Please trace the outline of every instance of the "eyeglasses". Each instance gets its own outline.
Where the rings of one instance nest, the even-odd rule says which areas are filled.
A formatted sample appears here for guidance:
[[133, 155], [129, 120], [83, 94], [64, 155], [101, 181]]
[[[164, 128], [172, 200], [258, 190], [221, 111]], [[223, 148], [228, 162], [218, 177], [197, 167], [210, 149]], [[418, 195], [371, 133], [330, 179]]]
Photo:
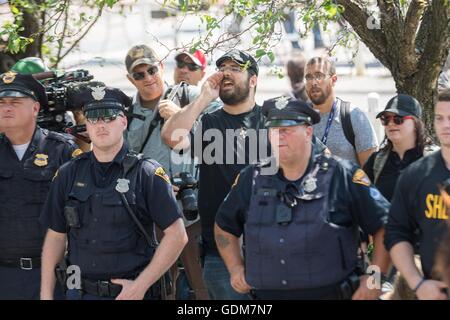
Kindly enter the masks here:
[[116, 114], [112, 115], [95, 117], [87, 117], [87, 121], [92, 124], [96, 124], [101, 120], [107, 124], [115, 120], [119, 117], [120, 117], [124, 116], [120, 114]]
[[387, 126], [392, 119], [396, 125], [400, 125], [403, 124], [405, 119], [412, 119], [415, 117], [411, 116], [406, 116], [394, 115], [396, 116], [390, 115], [391, 116], [382, 115], [380, 118], [380, 120], [383, 126]]
[[152, 76], [158, 73], [159, 69], [157, 66], [150, 66], [146, 71], [140, 72], [135, 72], [131, 73], [132, 78], [135, 80], [143, 80], [145, 77], [145, 73], [147, 73], [151, 76]]
[[240, 73], [244, 70], [239, 66], [221, 66], [215, 69], [220, 72], [224, 72], [228, 70], [233, 73]]
[[314, 75], [310, 74], [305, 75], [305, 80], [308, 82], [312, 82], [314, 80], [321, 81], [325, 79], [328, 75], [327, 74], [319, 73], [315, 73]]
[[201, 67], [194, 63], [189, 63], [182, 61], [178, 61], [176, 62], [177, 68], [181, 69], [187, 66], [190, 71], [196, 71], [200, 69], [201, 69]]

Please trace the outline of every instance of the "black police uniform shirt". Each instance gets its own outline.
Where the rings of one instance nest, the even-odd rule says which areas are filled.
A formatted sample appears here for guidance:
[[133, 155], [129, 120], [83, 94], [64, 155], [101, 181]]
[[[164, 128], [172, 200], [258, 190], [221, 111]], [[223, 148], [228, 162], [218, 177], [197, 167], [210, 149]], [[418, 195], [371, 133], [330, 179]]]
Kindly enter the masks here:
[[22, 257], [39, 257], [41, 253], [42, 242], [45, 233], [38, 221], [41, 210], [46, 198], [54, 174], [61, 165], [81, 153], [74, 142], [65, 135], [37, 127], [23, 158], [19, 160], [10, 141], [5, 134], [0, 134], [0, 259], [8, 259]]
[[415, 230], [419, 228], [419, 252], [421, 259], [422, 267], [425, 277], [429, 278], [432, 276], [432, 272], [436, 251], [441, 242], [441, 238], [446, 228], [446, 220], [448, 220], [448, 213], [444, 204], [437, 185], [450, 177], [450, 172], [446, 167], [440, 151], [436, 151], [420, 159], [409, 166], [400, 176], [392, 201], [385, 236], [385, 245], [388, 251], [398, 243], [405, 241], [415, 245]]
[[[195, 134], [191, 134], [191, 154], [203, 159], [200, 165], [198, 201], [198, 205], [202, 231], [202, 237], [204, 245], [204, 249], [209, 253], [217, 253], [217, 249], [215, 244], [213, 231], [216, 212], [225, 197], [228, 193], [234, 180], [238, 174], [246, 165], [250, 164], [251, 157], [249, 155], [249, 137], [244, 133], [249, 129], [257, 130], [264, 129], [264, 117], [260, 106], [256, 105], [251, 111], [237, 115], [232, 115], [221, 109], [209, 114], [205, 114], [201, 119], [201, 126], [197, 128]], [[222, 153], [218, 156], [220, 163], [206, 163], [202, 152], [215, 140], [196, 143], [194, 139], [201, 139], [204, 135], [205, 131], [212, 128], [219, 130], [225, 142], [226, 130], [240, 130], [240, 135], [232, 141], [227, 141], [228, 147], [223, 143], [223, 150], [217, 150]], [[244, 163], [237, 163], [238, 143], [245, 151], [245, 156]], [[233, 164], [227, 164], [227, 159], [226, 154], [231, 150], [233, 153]], [[263, 155], [270, 155], [270, 147], [267, 143], [266, 151], [262, 151]], [[259, 145], [259, 134], [258, 137], [258, 158], [260, 154]], [[200, 145], [199, 150], [195, 149], [196, 145]], [[255, 162], [260, 158], [254, 160]]]
[[[170, 182], [165, 174], [160, 174], [161, 168], [148, 161], [144, 161], [138, 175], [135, 189], [136, 203], [136, 215], [145, 219], [142, 223], [147, 225], [153, 221], [162, 230], [166, 229], [181, 216]], [[67, 232], [67, 222], [64, 215], [64, 208], [69, 194], [77, 174], [76, 169], [76, 158], [61, 167], [54, 179], [49, 195], [42, 211], [41, 222], [44, 226], [51, 229], [56, 232], [63, 233]], [[116, 184], [117, 180], [122, 174], [122, 163], [128, 151], [128, 147], [124, 144], [121, 150], [115, 157], [112, 162], [106, 163], [101, 163], [97, 160], [92, 151], [87, 153], [88, 160], [91, 164], [91, 175], [92, 181], [88, 182], [94, 184], [99, 188], [106, 188], [112, 184]]]
[[[373, 185], [364, 176], [362, 171], [355, 165], [346, 160], [341, 159], [334, 156], [328, 156], [331, 161], [337, 161], [337, 165], [330, 184], [329, 195], [329, 208], [334, 207], [334, 211], [330, 213], [330, 222], [342, 226], [349, 227], [357, 225], [366, 233], [374, 235], [386, 222], [387, 215], [389, 208], [389, 203]], [[216, 218], [216, 222], [221, 229], [238, 237], [242, 236], [247, 218], [252, 192], [254, 165], [250, 165], [243, 169], [234, 184], [230, 192], [225, 199], [219, 209]], [[317, 159], [320, 155], [315, 154], [311, 157], [307, 169], [302, 177], [295, 181], [291, 181], [295, 189], [300, 190], [303, 180], [314, 167]], [[276, 175], [281, 180], [288, 182], [280, 169]]]
[[[405, 151], [403, 159], [400, 159], [399, 155], [394, 151], [390, 151], [388, 157], [384, 166], [375, 185], [387, 200], [391, 202], [397, 181], [402, 171], [412, 163], [416, 161], [422, 157], [422, 153], [416, 148]], [[365, 164], [363, 169], [371, 180], [374, 181], [374, 162], [376, 156], [380, 151], [372, 154]]]

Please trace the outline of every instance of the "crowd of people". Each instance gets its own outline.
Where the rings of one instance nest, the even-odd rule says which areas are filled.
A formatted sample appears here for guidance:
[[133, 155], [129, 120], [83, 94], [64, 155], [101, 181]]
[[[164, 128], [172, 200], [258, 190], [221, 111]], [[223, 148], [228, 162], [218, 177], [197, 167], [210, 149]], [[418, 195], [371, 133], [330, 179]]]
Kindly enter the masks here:
[[248, 52], [232, 49], [215, 61], [216, 73], [206, 76], [207, 57], [200, 50], [177, 53], [173, 81], [165, 73], [164, 63], [153, 49], [145, 44], [131, 47], [125, 58], [126, 77], [137, 90], [131, 98], [120, 90], [95, 82], [82, 88], [69, 102], [78, 115], [77, 122], [85, 124], [90, 143], [77, 144], [71, 136], [41, 128], [37, 124], [38, 111], [48, 103], [43, 85], [27, 72], [11, 71], [0, 76], [0, 299], [149, 299], [212, 299], [216, 300], [279, 299], [379, 299], [385, 295], [386, 283], [402, 278], [413, 295], [420, 299], [447, 299], [449, 282], [448, 219], [450, 164], [450, 89], [440, 90], [434, 110], [435, 142], [427, 136], [422, 118], [423, 106], [412, 96], [400, 93], [392, 98], [377, 116], [385, 129], [385, 139], [379, 144], [368, 116], [357, 106], [336, 96], [334, 89], [338, 76], [333, 62], [327, 57], [294, 57], [286, 66], [293, 88], [259, 106], [254, 99], [260, 75], [257, 60]]

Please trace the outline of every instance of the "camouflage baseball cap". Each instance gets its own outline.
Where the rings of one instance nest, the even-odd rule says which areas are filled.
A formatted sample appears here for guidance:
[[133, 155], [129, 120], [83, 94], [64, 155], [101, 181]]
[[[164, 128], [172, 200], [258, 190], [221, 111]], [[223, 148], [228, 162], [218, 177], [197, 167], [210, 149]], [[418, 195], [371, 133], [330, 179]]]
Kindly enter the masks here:
[[152, 65], [157, 64], [161, 61], [154, 50], [149, 47], [145, 45], [136, 45], [131, 48], [128, 52], [125, 59], [125, 63], [128, 73], [131, 74], [136, 66], [141, 64], [145, 64]]

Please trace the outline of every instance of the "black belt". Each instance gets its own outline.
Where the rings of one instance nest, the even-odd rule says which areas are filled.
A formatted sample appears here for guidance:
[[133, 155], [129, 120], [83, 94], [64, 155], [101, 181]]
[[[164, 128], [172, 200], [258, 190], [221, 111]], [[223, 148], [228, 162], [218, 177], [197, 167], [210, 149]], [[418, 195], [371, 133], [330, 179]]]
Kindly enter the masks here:
[[118, 296], [122, 289], [122, 285], [114, 284], [109, 281], [96, 281], [83, 279], [81, 283], [82, 285], [82, 291], [88, 294], [103, 297], [110, 297], [114, 298]]
[[40, 257], [34, 258], [29, 258], [21, 257], [23, 258], [9, 259], [0, 259], [0, 266], [2, 266], [12, 268], [18, 268], [24, 270], [30, 270], [38, 268], [42, 267], [41, 266], [41, 259]]
[[[113, 298], [117, 297], [120, 293], [122, 289], [122, 285], [115, 284], [108, 281], [94, 280], [82, 279], [81, 284], [82, 288], [81, 290], [85, 293], [101, 297], [108, 297]], [[144, 299], [151, 299], [160, 297], [160, 286], [158, 282], [153, 284], [150, 288], [145, 295]]]
[[346, 300], [350, 300], [353, 294], [359, 288], [359, 276], [354, 272], [340, 283], [320, 287], [304, 289], [278, 290], [259, 290], [257, 289], [251, 290], [250, 295], [253, 299], [307, 299]]

